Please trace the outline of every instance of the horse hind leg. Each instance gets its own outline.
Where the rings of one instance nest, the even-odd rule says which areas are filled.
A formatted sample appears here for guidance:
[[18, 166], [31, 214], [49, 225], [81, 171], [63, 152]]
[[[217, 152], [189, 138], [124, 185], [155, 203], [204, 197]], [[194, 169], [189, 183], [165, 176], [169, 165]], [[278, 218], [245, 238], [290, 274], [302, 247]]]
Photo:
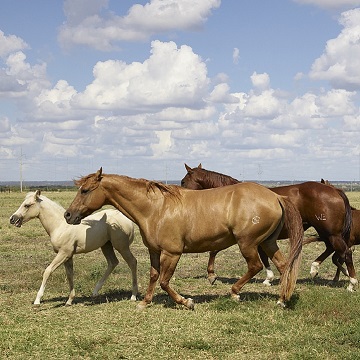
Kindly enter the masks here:
[[268, 239], [261, 244], [261, 248], [268, 258], [273, 262], [280, 274], [280, 275], [283, 274], [286, 264], [286, 260], [283, 255], [278, 246], [276, 240], [270, 239]]
[[217, 278], [217, 274], [216, 276], [214, 269], [215, 263], [215, 258], [219, 251], [211, 251], [209, 254], [208, 266], [207, 267], [208, 280], [212, 286], [214, 284]]
[[239, 243], [239, 247], [242, 254], [247, 263], [248, 271], [232, 286], [231, 291], [231, 298], [237, 301], [241, 300], [240, 299], [239, 292], [247, 282], [253, 278], [256, 274], [262, 270], [263, 266], [259, 256], [257, 246], [249, 246], [244, 244], [246, 243], [242, 241], [242, 243]]
[[325, 241], [325, 245], [326, 247], [325, 251], [312, 262], [310, 271], [310, 275], [313, 279], [314, 278], [318, 275], [319, 269], [320, 266], [323, 261], [335, 251], [329, 242]]
[[123, 243], [123, 245], [121, 248], [119, 246], [117, 249], [129, 267], [131, 271], [132, 277], [132, 290], [131, 301], [135, 301], [137, 300], [138, 290], [137, 269], [137, 260], [131, 251], [128, 243], [126, 247]]
[[354, 287], [358, 284], [356, 277], [355, 269], [353, 263], [352, 256], [352, 252], [350, 248], [349, 248], [341, 236], [333, 236], [329, 238], [329, 240], [338, 257], [339, 261], [344, 260], [347, 268], [349, 279], [350, 277], [350, 282], [347, 288], [348, 291], [352, 292], [354, 291]]
[[112, 244], [108, 240], [101, 248], [102, 251], [107, 261], [107, 268], [104, 274], [100, 280], [97, 283], [93, 291], [93, 296], [97, 296], [99, 294], [98, 293], [109, 276], [118, 264], [119, 262], [115, 254]]
[[71, 258], [64, 262], [65, 269], [68, 282], [69, 286], [69, 297], [65, 305], [67, 306], [71, 306], [73, 301], [75, 297], [74, 280], [73, 282], [74, 277], [73, 266], [73, 259], [71, 256]]
[[263, 282], [264, 285], [270, 286], [272, 285], [271, 283], [274, 278], [274, 274], [272, 270], [271, 269], [269, 262], [269, 258], [261, 247], [260, 245], [258, 248], [259, 255], [263, 264], [265, 268], [266, 274], [266, 278]]

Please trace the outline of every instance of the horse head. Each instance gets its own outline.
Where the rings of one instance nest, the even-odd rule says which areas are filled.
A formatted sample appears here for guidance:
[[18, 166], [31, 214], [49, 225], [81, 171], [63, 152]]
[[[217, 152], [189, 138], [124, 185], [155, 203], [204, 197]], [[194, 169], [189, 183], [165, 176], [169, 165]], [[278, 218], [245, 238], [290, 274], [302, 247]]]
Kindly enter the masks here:
[[96, 173], [85, 176], [80, 179], [75, 181], [75, 185], [79, 187], [76, 195], [74, 199], [67, 210], [65, 211], [64, 216], [67, 222], [67, 223], [76, 225], [80, 223], [83, 218], [89, 215], [103, 206], [105, 202], [105, 196], [100, 186], [103, 176], [101, 167]]
[[199, 181], [200, 179], [201, 181], [201, 169], [200, 171], [198, 170], [203, 168], [202, 167], [201, 163], [195, 168], [193, 168], [189, 167], [185, 162], [185, 167], [187, 171], [187, 173], [183, 179], [181, 181], [181, 186], [190, 189], [195, 190], [199, 190], [204, 189], [204, 188]]
[[10, 223], [17, 227], [21, 227], [24, 223], [36, 217], [38, 217], [40, 210], [39, 208], [41, 200], [40, 196], [42, 191], [38, 190], [37, 191], [30, 193], [26, 195], [25, 199], [18, 209], [10, 218]]

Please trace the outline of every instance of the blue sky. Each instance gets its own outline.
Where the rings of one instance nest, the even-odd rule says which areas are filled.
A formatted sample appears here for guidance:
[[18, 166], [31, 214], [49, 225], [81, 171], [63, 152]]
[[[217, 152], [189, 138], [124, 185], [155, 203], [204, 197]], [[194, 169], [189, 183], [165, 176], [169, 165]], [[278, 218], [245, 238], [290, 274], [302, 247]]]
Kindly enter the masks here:
[[360, 181], [360, 0], [226, 0], [176, 0], [128, 1], [102, 0], [32, 1], [4, 0], [0, 17], [0, 181], [19, 180], [21, 162], [23, 180], [70, 180], [96, 171], [101, 165], [105, 173], [117, 173], [140, 178], [179, 180], [185, 175], [184, 163], [228, 174], [241, 180], [343, 180]]

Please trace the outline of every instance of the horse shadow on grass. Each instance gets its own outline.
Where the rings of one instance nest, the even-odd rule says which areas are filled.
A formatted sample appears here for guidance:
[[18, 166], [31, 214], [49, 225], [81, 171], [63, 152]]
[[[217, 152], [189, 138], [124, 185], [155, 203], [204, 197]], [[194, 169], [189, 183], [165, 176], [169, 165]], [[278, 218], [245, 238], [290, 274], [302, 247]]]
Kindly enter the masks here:
[[[111, 290], [96, 296], [77, 296], [74, 300], [74, 305], [92, 306], [107, 303], [123, 301], [130, 301], [131, 291], [120, 289], [118, 290]], [[240, 292], [240, 304], [265, 300], [277, 302], [279, 295], [266, 292], [266, 286], [262, 284], [263, 278], [253, 278], [248, 283], [256, 283], [265, 287], [264, 291], [253, 292], [244, 290]], [[297, 280], [297, 284], [313, 286], [324, 286], [334, 288], [345, 288], [348, 282], [345, 278], [336, 282], [318, 276], [314, 278], [301, 278]], [[197, 294], [199, 295], [181, 293], [186, 298], [192, 298], [196, 304], [215, 303], [218, 301], [225, 301], [230, 298], [230, 294]], [[166, 308], [181, 308], [169, 297], [166, 292], [154, 294], [153, 305], [161, 305]], [[48, 299], [43, 299], [42, 304], [54, 304], [53, 308], [59, 308], [64, 306], [68, 297], [63, 297], [56, 297]], [[219, 282], [230, 285], [234, 284], [238, 278], [226, 277], [218, 277], [214, 286]], [[299, 295], [294, 293], [291, 299], [287, 305], [287, 309], [292, 309], [299, 300]], [[273, 286], [279, 286], [279, 277], [272, 281]], [[143, 298], [143, 294], [138, 296], [138, 301], [134, 305]], [[196, 278], [200, 278], [204, 279], [204, 276], [197, 276]], [[209, 284], [209, 287], [213, 286]]]
[[[121, 290], [111, 290], [102, 294], [99, 294], [95, 296], [90, 295], [88, 296], [84, 295], [76, 296], [73, 302], [73, 305], [77, 305], [90, 306], [97, 305], [105, 303], [117, 302], [122, 301], [130, 301], [131, 295], [132, 295], [131, 291], [124, 290], [120, 289]], [[55, 303], [53, 308], [59, 308], [65, 306], [68, 297], [56, 297], [42, 300], [42, 304], [48, 304]]]
[[[309, 277], [297, 279], [297, 284], [325, 286], [333, 288], [344, 288], [348, 285], [348, 280], [342, 279], [338, 281], [334, 281], [331, 279], [322, 278], [318, 276], [314, 278]], [[218, 282], [231, 285], [235, 283], [238, 279], [237, 278], [221, 277], [217, 277], [215, 284]], [[263, 278], [253, 278], [247, 283], [255, 283], [262, 284], [264, 280]], [[272, 282], [272, 286], [277, 286], [281, 283], [279, 278], [275, 278]], [[200, 275], [196, 278], [202, 278]]]

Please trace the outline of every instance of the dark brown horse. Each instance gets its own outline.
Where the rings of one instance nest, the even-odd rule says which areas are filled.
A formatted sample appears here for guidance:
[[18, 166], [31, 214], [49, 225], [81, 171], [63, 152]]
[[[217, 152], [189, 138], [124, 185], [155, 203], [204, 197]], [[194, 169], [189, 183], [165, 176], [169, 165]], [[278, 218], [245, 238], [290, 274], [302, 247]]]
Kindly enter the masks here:
[[[335, 251], [337, 256], [332, 257], [336, 264], [344, 273], [350, 277], [350, 283], [347, 290], [352, 291], [357, 282], [352, 259], [352, 253], [348, 246], [350, 234], [351, 222], [351, 208], [349, 201], [344, 192], [336, 188], [315, 182], [304, 182], [306, 183], [272, 188], [270, 190], [282, 196], [286, 196], [292, 201], [299, 211], [302, 217], [304, 230], [313, 226], [318, 233], [320, 240], [325, 242], [326, 250], [312, 263], [311, 270], [311, 274], [313, 277], [317, 275], [320, 264], [330, 255]], [[201, 164], [195, 168], [191, 168], [185, 164], [187, 173], [181, 182], [181, 186], [191, 189], [198, 190], [211, 188], [238, 183], [239, 181], [229, 176], [204, 169]], [[216, 277], [214, 270], [214, 263], [217, 252], [211, 252], [208, 265], [208, 275], [210, 282], [215, 281]], [[259, 247], [259, 254], [265, 266], [269, 269], [269, 263], [266, 255]], [[278, 239], [284, 239], [288, 237], [284, 227]], [[341, 267], [339, 260], [345, 261], [347, 271]]]
[[[347, 244], [349, 248], [351, 248], [356, 245], [360, 245], [360, 210], [357, 209], [353, 207], [351, 207], [352, 217], [352, 221], [349, 239]], [[304, 244], [308, 244], [315, 241], [320, 241], [322, 240], [318, 237], [310, 237], [312, 238], [308, 238], [302, 243]], [[334, 253], [333, 258], [333, 262], [336, 263], [338, 262], [343, 263], [343, 260], [339, 258], [337, 253]], [[334, 281], [338, 281], [339, 279], [340, 273], [340, 269], [338, 268], [335, 275], [334, 280]], [[328, 180], [321, 179], [321, 183], [324, 184], [334, 187]]]
[[[294, 206], [287, 198], [277, 195], [261, 185], [250, 183], [242, 184], [203, 191], [193, 191], [177, 186], [168, 186], [161, 183], [118, 175], [102, 174], [102, 168], [95, 174], [91, 174], [75, 182], [80, 187], [74, 200], [64, 215], [69, 224], [79, 224], [81, 219], [107, 204], [115, 207], [138, 225], [144, 242], [149, 252], [151, 265], [149, 285], [144, 299], [137, 307], [143, 308], [152, 301], [153, 295], [157, 280], [160, 278], [160, 285], [176, 303], [181, 304], [190, 309], [194, 307], [193, 300], [184, 298], [171, 288], [169, 283], [182, 253], [190, 253], [223, 250], [237, 243], [248, 265], [248, 271], [231, 287], [231, 296], [238, 301], [241, 288], [263, 268], [257, 250], [260, 245], [277, 267], [282, 276], [279, 304], [283, 305], [290, 298], [295, 286], [300, 261], [303, 237], [301, 216]], [[284, 224], [289, 229], [290, 245], [290, 254], [286, 262], [277, 245], [276, 240]]]

